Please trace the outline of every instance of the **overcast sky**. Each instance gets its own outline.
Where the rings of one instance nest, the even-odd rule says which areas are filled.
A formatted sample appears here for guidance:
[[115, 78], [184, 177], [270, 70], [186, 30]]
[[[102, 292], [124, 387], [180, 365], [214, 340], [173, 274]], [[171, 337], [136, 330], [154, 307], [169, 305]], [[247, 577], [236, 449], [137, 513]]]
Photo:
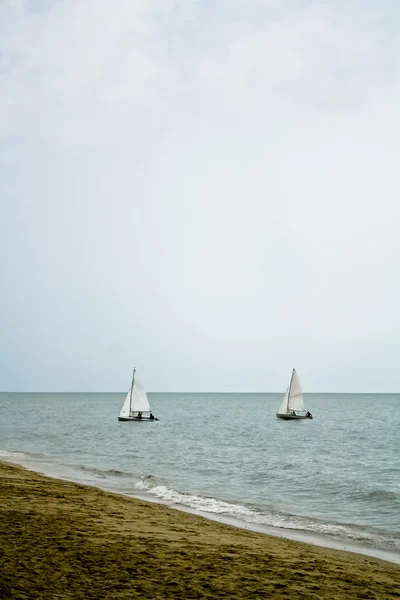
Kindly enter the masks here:
[[305, 391], [400, 392], [400, 34], [400, 3], [396, 0], [174, 0], [0, 0], [0, 389], [6, 391], [123, 391], [129, 387], [133, 365], [149, 391], [285, 391], [293, 366], [298, 370]]

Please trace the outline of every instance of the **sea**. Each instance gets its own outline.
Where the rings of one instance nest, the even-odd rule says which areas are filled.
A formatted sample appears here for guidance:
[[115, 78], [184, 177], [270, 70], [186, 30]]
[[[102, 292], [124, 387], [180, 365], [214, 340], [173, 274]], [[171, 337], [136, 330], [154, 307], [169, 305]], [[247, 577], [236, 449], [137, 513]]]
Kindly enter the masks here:
[[0, 393], [0, 458], [50, 476], [86, 484], [130, 496], [154, 501], [245, 528], [329, 547], [355, 551], [400, 563], [400, 394], [305, 394], [305, 407], [313, 413], [313, 420], [285, 421], [275, 418], [283, 394], [207, 393], [148, 393], [154, 415], [160, 420], [153, 422], [119, 422], [117, 418], [126, 393]]

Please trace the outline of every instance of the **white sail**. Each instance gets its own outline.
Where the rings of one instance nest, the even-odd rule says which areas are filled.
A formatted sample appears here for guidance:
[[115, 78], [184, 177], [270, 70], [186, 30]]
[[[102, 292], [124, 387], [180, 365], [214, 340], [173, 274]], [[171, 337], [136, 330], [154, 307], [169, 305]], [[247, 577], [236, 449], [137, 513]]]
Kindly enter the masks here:
[[297, 373], [295, 369], [293, 369], [291, 384], [289, 390], [289, 394], [288, 405], [287, 407], [289, 411], [305, 411], [304, 405], [303, 394], [299, 378]]
[[[132, 385], [128, 392], [120, 412], [119, 417], [129, 418], [133, 412], [149, 412], [151, 411], [147, 395], [145, 391], [143, 386], [136, 376], [134, 377], [133, 384], [133, 390]], [[131, 388], [132, 390], [132, 398], [131, 395]]]
[[120, 412], [119, 417], [129, 417], [130, 415], [130, 388], [126, 397], [123, 405]]
[[288, 395], [289, 389], [288, 387], [284, 396], [281, 404], [277, 414], [285, 414], [287, 413], [288, 405]]
[[135, 377], [133, 390], [132, 397], [132, 403], [131, 407], [132, 411], [150, 412], [150, 407], [146, 392], [145, 392], [144, 388], [138, 379]]

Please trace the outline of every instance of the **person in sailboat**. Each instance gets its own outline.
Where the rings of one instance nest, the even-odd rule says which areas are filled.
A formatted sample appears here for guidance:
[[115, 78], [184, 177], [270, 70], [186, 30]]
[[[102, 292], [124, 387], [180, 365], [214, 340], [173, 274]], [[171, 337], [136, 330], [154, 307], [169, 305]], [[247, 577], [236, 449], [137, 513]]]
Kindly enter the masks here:
[[140, 412], [142, 411], [138, 412], [137, 418], [140, 419], [142, 419], [142, 412]]
[[310, 411], [307, 411], [306, 416], [308, 418], [312, 418], [312, 413], [311, 415]]
[[151, 420], [155, 420], [155, 418], [151, 412], [149, 418]]

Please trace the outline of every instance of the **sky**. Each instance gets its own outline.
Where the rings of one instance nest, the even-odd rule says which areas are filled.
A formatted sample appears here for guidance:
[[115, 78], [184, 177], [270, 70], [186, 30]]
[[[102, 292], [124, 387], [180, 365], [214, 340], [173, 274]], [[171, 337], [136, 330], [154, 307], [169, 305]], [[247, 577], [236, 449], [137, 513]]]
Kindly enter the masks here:
[[295, 366], [306, 392], [400, 392], [399, 350], [400, 346], [400, 182], [400, 4], [394, 0], [252, 0], [34, 0], [0, 0], [0, 391], [123, 391], [129, 387], [133, 365], [148, 391], [284, 392]]

